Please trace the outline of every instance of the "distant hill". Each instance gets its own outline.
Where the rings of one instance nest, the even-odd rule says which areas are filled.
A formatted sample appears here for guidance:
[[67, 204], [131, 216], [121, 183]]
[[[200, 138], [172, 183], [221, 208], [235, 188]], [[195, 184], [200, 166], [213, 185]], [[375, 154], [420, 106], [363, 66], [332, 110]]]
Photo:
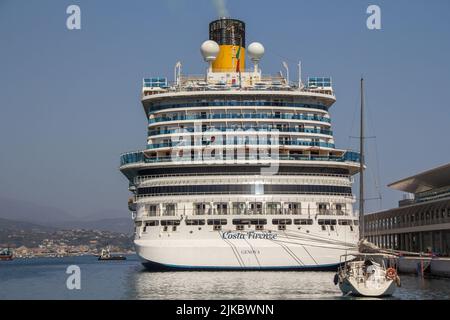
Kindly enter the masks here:
[[16, 200], [3, 197], [0, 197], [0, 218], [18, 221], [28, 222], [40, 225], [51, 225], [56, 222], [75, 220], [77, 219], [75, 218], [64, 211], [50, 206], [44, 206], [29, 202]]
[[131, 216], [130, 212], [126, 206], [126, 202], [125, 205], [123, 209], [121, 210], [115, 209], [99, 210], [88, 213], [90, 214], [82, 215], [80, 219], [81, 220], [87, 221], [94, 220], [110, 219], [121, 218], [130, 218], [131, 220]]
[[31, 228], [36, 228], [40, 230], [49, 230], [41, 228], [58, 229], [75, 229], [96, 230], [116, 232], [131, 234], [133, 231], [133, 222], [127, 209], [121, 210], [108, 210], [96, 211], [78, 218], [68, 214], [63, 210], [49, 206], [44, 206], [25, 201], [24, 202], [8, 198], [0, 197], [0, 226], [4, 225], [17, 226], [22, 225], [22, 229]]
[[0, 231], [8, 230], [19, 231], [17, 230], [32, 231], [54, 231], [57, 229], [53, 227], [44, 226], [31, 223], [27, 222], [16, 221], [7, 219], [0, 218]]
[[116, 232], [129, 234], [133, 233], [134, 226], [131, 218], [112, 218], [110, 219], [103, 219], [88, 221], [70, 221], [58, 223], [55, 224], [58, 228], [63, 229], [76, 229], [95, 230]]

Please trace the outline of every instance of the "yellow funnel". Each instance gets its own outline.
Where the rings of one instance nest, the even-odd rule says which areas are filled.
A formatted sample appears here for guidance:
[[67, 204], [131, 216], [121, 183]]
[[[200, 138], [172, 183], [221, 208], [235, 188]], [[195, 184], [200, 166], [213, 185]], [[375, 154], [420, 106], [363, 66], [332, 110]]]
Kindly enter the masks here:
[[[239, 53], [239, 68], [241, 71], [245, 70], [245, 23], [239, 20], [233, 19], [223, 18], [218, 20], [211, 22], [209, 28], [209, 38], [219, 44], [220, 50], [219, 54], [214, 62], [213, 61], [212, 68], [213, 72], [236, 72], [238, 63], [237, 54]], [[239, 47], [241, 47], [240, 52], [239, 51]]]

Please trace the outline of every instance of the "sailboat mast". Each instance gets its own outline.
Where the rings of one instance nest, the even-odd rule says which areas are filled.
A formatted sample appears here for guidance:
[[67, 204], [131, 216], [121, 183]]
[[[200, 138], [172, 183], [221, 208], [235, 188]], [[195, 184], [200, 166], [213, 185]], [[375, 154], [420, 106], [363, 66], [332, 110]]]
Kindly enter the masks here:
[[360, 239], [364, 239], [364, 180], [364, 123], [364, 80], [365, 79], [361, 78], [361, 89], [360, 87], [361, 95], [361, 99], [360, 122], [360, 167], [359, 196], [359, 215], [360, 235]]

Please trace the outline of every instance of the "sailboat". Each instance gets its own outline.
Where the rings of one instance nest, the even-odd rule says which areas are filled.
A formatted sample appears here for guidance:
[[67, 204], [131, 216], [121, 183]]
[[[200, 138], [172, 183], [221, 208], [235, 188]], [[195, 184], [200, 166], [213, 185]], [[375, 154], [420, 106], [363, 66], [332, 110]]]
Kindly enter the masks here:
[[397, 286], [400, 286], [400, 280], [396, 268], [392, 266], [392, 261], [395, 256], [381, 251], [364, 239], [364, 141], [364, 79], [361, 79], [361, 101], [360, 134], [360, 193], [359, 197], [360, 205], [359, 219], [360, 223], [360, 236], [359, 249], [357, 253], [351, 253], [341, 256], [341, 263], [333, 282], [338, 285], [343, 294], [347, 295], [367, 297], [380, 297], [393, 295]]

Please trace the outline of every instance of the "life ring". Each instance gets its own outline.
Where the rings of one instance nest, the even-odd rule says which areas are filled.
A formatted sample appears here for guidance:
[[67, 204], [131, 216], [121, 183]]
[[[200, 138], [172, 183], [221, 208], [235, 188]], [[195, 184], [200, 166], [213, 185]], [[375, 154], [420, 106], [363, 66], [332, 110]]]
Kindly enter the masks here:
[[386, 270], [386, 278], [390, 279], [391, 280], [395, 280], [397, 277], [397, 273], [395, 269], [391, 267]]

